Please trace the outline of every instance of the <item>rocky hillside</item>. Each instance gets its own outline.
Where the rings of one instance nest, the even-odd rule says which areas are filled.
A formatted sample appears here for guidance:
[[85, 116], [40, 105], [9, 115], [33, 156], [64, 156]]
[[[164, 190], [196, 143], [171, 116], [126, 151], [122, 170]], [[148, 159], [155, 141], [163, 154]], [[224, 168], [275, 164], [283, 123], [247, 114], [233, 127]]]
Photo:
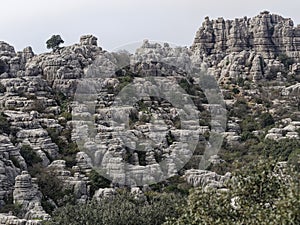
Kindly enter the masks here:
[[225, 21], [222, 17], [212, 21], [207, 17], [198, 31], [191, 47], [171, 47], [167, 44], [152, 43], [146, 40], [133, 55], [125, 51], [108, 52], [97, 46], [97, 38], [91, 35], [82, 36], [78, 44], [59, 48], [54, 51], [36, 55], [29, 46], [21, 52], [15, 52], [14, 47], [4, 42], [0, 42], [0, 211], [0, 224], [40, 224], [42, 220], [49, 220], [54, 210], [69, 203], [78, 204], [112, 195], [121, 188], [128, 187], [132, 193], [139, 194], [162, 187], [175, 186], [183, 192], [193, 187], [205, 187], [224, 188], [224, 182], [229, 179], [237, 163], [246, 164], [260, 157], [272, 157], [279, 161], [298, 162], [300, 151], [300, 26], [294, 27], [292, 20], [265, 11], [252, 18], [244, 18]]

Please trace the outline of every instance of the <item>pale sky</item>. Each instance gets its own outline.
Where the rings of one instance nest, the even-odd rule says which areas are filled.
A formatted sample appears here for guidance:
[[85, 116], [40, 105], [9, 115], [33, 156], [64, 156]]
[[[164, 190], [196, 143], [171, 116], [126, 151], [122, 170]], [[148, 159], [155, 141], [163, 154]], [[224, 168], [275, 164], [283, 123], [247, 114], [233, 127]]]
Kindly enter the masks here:
[[21, 0], [1, 0], [0, 25], [0, 40], [5, 41], [14, 46], [18, 52], [27, 46], [32, 46], [35, 53], [48, 51], [45, 46], [45, 42], [53, 34], [60, 34], [67, 46], [79, 42], [79, 37], [84, 34], [92, 34], [98, 37], [98, 45], [107, 50], [111, 50], [129, 43], [141, 41], [145, 39], [156, 40], [163, 42], [170, 42], [182, 46], [191, 46], [196, 32], [201, 25], [205, 16], [212, 18], [224, 17], [226, 19], [231, 19], [245, 16], [252, 17], [265, 10], [293, 19], [295, 26], [300, 23], [300, 0], [250, 0], [246, 1], [238, 0], [154, 0], [147, 1], [141, 0]]

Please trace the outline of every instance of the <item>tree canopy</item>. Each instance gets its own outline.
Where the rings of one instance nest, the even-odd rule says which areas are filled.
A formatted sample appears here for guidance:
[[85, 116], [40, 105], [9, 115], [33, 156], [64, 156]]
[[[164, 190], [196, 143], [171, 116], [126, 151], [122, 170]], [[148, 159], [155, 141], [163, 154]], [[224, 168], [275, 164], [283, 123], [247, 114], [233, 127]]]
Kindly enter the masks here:
[[53, 49], [53, 51], [57, 50], [59, 47], [59, 45], [64, 43], [64, 42], [60, 35], [52, 35], [52, 37], [48, 40], [47, 40], [46, 44], [48, 49], [51, 49], [49, 48]]

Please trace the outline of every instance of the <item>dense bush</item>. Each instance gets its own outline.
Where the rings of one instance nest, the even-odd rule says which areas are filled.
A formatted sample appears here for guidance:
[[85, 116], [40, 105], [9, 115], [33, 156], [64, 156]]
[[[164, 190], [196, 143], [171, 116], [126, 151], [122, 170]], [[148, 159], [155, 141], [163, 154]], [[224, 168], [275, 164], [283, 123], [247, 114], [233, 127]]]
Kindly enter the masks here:
[[20, 150], [20, 153], [24, 159], [27, 165], [31, 167], [35, 164], [40, 163], [38, 162], [42, 162], [42, 160], [32, 148], [28, 145], [23, 145]]
[[19, 215], [21, 211], [21, 205], [17, 203], [15, 205], [13, 202], [13, 197], [12, 193], [11, 193], [6, 196], [5, 196], [4, 200], [6, 204], [4, 206], [0, 206], [0, 213], [12, 213], [12, 215], [16, 216], [20, 216]]
[[287, 69], [288, 68], [290, 68], [288, 67], [294, 63], [294, 60], [286, 55], [287, 54], [280, 54], [278, 57], [279, 61], [281, 61]]
[[259, 118], [260, 120], [261, 128], [265, 128], [266, 127], [274, 124], [275, 123], [274, 119], [271, 114], [267, 112], [268, 113], [265, 113], [261, 114], [260, 118]]
[[184, 201], [179, 195], [171, 194], [160, 194], [152, 192], [147, 194], [147, 199], [142, 198], [138, 198], [131, 194], [122, 192], [111, 198], [102, 199], [100, 202], [93, 201], [86, 204], [78, 205], [74, 206], [70, 205], [56, 210], [52, 219], [53, 220], [43, 223], [46, 225], [70, 225], [68, 224], [77, 225], [87, 224], [96, 225], [158, 225], [164, 223], [167, 217], [177, 217], [178, 213], [177, 206], [181, 205]]
[[67, 167], [72, 168], [76, 163], [76, 155], [79, 151], [77, 144], [71, 140], [71, 130], [70, 128], [66, 128], [62, 131], [61, 132], [57, 130], [54, 128], [47, 128], [47, 131], [52, 141], [57, 144], [58, 148], [59, 148], [60, 158], [66, 161], [66, 163]]
[[234, 104], [232, 109], [230, 109], [229, 114], [229, 116], [234, 117], [239, 117], [243, 118], [247, 116], [250, 108], [247, 103], [246, 99], [242, 98], [243, 97], [238, 97], [236, 102]]
[[268, 157], [270, 156], [279, 160], [285, 161], [289, 159], [290, 155], [296, 154], [294, 153], [300, 150], [300, 142], [299, 140], [291, 139], [283, 139], [278, 141], [269, 140], [265, 140], [264, 143], [263, 154]]
[[208, 190], [198, 189], [191, 193], [188, 200], [188, 207], [182, 206], [182, 213], [180, 218], [169, 219], [165, 225], [196, 225], [200, 224], [231, 225], [247, 224], [251, 225], [261, 224], [259, 225], [280, 224], [300, 224], [299, 178], [299, 174], [292, 169], [288, 170], [289, 174], [282, 177], [274, 174], [275, 168], [274, 162], [260, 161], [251, 165], [247, 168], [234, 174], [234, 178], [228, 185], [228, 191], [220, 191], [213, 189]]
[[91, 195], [93, 195], [97, 189], [102, 188], [110, 187], [111, 181], [100, 175], [97, 171], [93, 170], [92, 170], [89, 175], [89, 177], [91, 188], [90, 186]]
[[57, 176], [57, 174], [53, 171], [49, 169], [43, 167], [37, 164], [35, 164], [30, 170], [30, 175], [38, 179], [37, 180], [38, 186], [43, 195], [42, 198], [42, 205], [44, 209], [45, 209], [47, 213], [52, 214], [53, 211], [57, 206], [60, 207], [67, 204], [75, 204], [75, 199], [73, 190], [69, 187], [66, 187], [63, 183]]

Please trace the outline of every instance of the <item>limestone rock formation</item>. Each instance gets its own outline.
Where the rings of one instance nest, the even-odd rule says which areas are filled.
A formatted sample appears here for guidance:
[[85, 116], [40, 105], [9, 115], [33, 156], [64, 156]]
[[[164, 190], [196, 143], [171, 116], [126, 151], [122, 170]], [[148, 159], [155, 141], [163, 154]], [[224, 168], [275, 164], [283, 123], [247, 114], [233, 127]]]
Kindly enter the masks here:
[[294, 121], [290, 120], [284, 127], [278, 128], [273, 128], [269, 130], [267, 135], [264, 137], [267, 139], [271, 139], [277, 141], [284, 139], [300, 139], [299, 135], [297, 131], [298, 130], [300, 129], [300, 121]]
[[41, 221], [37, 220], [32, 220], [20, 219], [15, 216], [10, 215], [0, 214], [0, 224], [3, 225], [41, 225]]
[[21, 175], [17, 176], [15, 180], [15, 185], [13, 193], [14, 203], [16, 204], [20, 204], [25, 212], [24, 218], [28, 220], [32, 219], [45, 220], [49, 219], [50, 217], [43, 209], [41, 205], [42, 194], [38, 189], [38, 185], [33, 182], [31, 177], [28, 173], [27, 171], [22, 171]]
[[192, 169], [186, 171], [184, 176], [187, 182], [195, 187], [199, 187], [206, 188], [210, 187], [217, 188], [222, 188], [224, 187], [224, 183], [230, 179], [231, 178], [231, 174], [230, 173], [226, 173], [224, 176], [216, 174], [217, 173], [209, 171]]
[[80, 44], [83, 45], [92, 45], [97, 46], [97, 38], [95, 36], [91, 35], [83, 35], [85, 36], [81, 36], [80, 39]]
[[55, 176], [63, 183], [65, 188], [71, 190], [73, 190], [75, 196], [78, 202], [85, 202], [89, 197], [88, 178], [83, 174], [79, 172], [75, 172], [73, 176], [70, 171], [66, 167], [66, 162], [63, 160], [54, 160], [48, 167], [48, 169], [52, 171]]
[[294, 27], [293, 21], [289, 18], [284, 18], [281, 16], [264, 11], [257, 16], [250, 18], [245, 17], [243, 18], [225, 21], [222, 17], [215, 20], [210, 20], [207, 16], [201, 27], [197, 32], [192, 48], [193, 51], [200, 51], [206, 54], [220, 54], [238, 52], [245, 50], [253, 50], [263, 56], [264, 58], [269, 59], [274, 58], [280, 54], [285, 54], [295, 59], [299, 59], [300, 41], [299, 43], [300, 26]]
[[[222, 17], [211, 21], [207, 16], [199, 30], [191, 47], [172, 47], [168, 44], [152, 43], [146, 39], [135, 53], [103, 51], [97, 44], [97, 38], [91, 35], [81, 36], [79, 43], [50, 52], [36, 55], [29, 46], [19, 53], [9, 44], [0, 42], [0, 184], [0, 208], [9, 203], [8, 198], [13, 192], [14, 202], [22, 205], [24, 212], [21, 219], [8, 214], [0, 214], [0, 224], [40, 224], [39, 219], [50, 219], [40, 203], [43, 195], [40, 191], [36, 179], [29, 174], [36, 169], [49, 172], [61, 185], [62, 193], [68, 192], [74, 201], [81, 204], [93, 198], [97, 200], [114, 195], [119, 187], [132, 186], [131, 193], [143, 197], [140, 187], [151, 191], [149, 185], [185, 171], [183, 177], [187, 183], [195, 187], [224, 189], [224, 183], [231, 177], [230, 172], [223, 176], [207, 170], [200, 170], [202, 159], [206, 160], [203, 166], [222, 167], [236, 155], [245, 154], [244, 150], [253, 142], [266, 140], [275, 142], [284, 139], [299, 140], [300, 118], [299, 110], [300, 78], [300, 26], [294, 27], [292, 20], [265, 12], [253, 18], [244, 18], [225, 21]], [[90, 173], [99, 171], [112, 181], [110, 188], [100, 188], [91, 196], [94, 187]], [[268, 114], [276, 122], [262, 127], [262, 114]], [[32, 166], [32, 155], [42, 160]], [[20, 151], [25, 145], [30, 149], [29, 153]], [[49, 198], [47, 202], [55, 206], [60, 205]], [[249, 137], [249, 143], [244, 140]], [[226, 155], [229, 148], [230, 154]]]
[[[7, 136], [0, 135], [0, 207], [4, 205], [5, 203], [4, 199], [5, 200], [10, 193], [12, 193], [15, 180], [16, 176], [20, 173], [20, 169], [17, 166], [26, 170], [27, 166], [23, 158], [20, 154], [19, 149], [15, 147]], [[14, 165], [17, 164], [19, 165]]]

